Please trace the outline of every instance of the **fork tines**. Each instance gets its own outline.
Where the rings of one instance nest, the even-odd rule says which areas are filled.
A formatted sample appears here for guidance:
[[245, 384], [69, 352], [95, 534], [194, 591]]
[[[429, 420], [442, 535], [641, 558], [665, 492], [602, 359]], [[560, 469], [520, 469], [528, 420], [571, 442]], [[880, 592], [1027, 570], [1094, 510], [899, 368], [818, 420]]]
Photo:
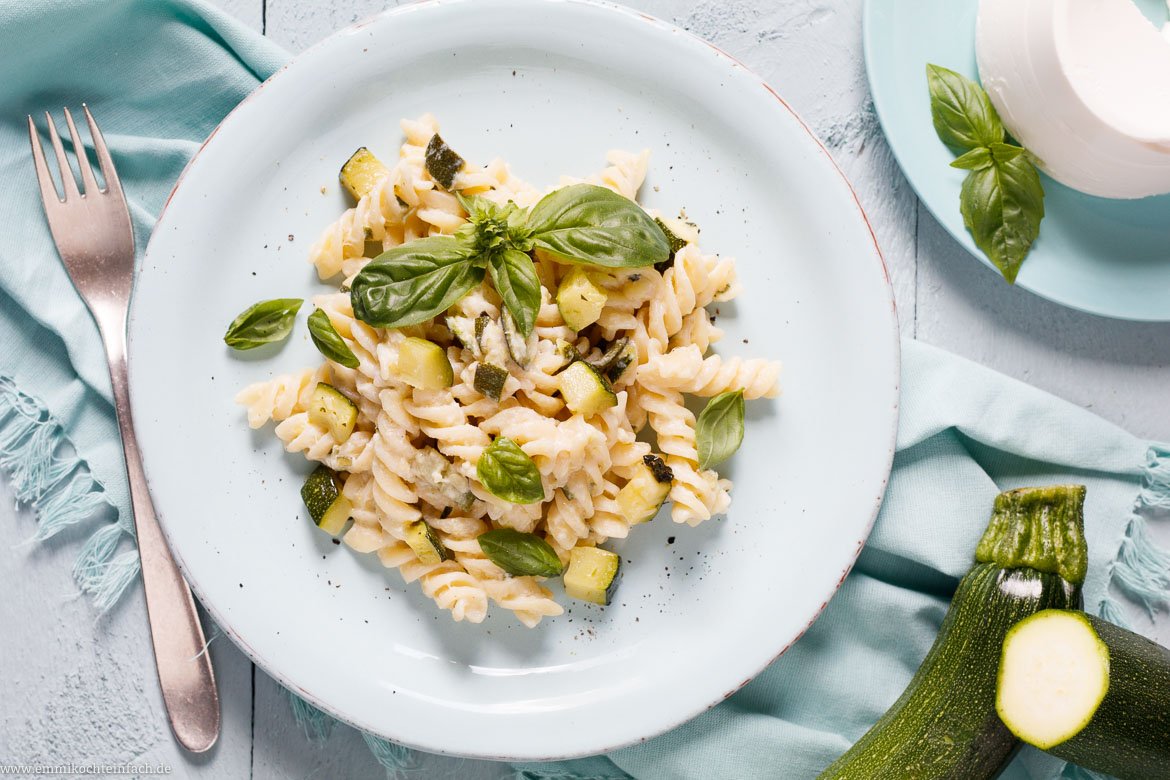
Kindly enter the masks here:
[[103, 138], [87, 106], [82, 104], [99, 164], [105, 187], [99, 188], [84, 145], [81, 140], [69, 108], [63, 110], [81, 175], [83, 190], [79, 190], [54, 121], [49, 111], [45, 115], [48, 126], [48, 134], [54, 149], [61, 178], [64, 195], [59, 195], [48, 167], [43, 147], [38, 136], [37, 128], [32, 116], [28, 115], [28, 125], [35, 167], [46, 209], [50, 208], [53, 202], [67, 202], [75, 198], [108, 194], [112, 191], [121, 196], [121, 187], [112, 160]]

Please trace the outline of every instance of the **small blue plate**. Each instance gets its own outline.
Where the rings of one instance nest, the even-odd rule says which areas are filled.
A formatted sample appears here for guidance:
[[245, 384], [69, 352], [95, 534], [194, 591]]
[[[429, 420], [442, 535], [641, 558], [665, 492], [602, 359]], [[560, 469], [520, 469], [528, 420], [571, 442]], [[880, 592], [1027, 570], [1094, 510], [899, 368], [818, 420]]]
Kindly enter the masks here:
[[[1044, 176], [1046, 214], [1039, 237], [1018, 276], [1017, 285], [1060, 304], [1094, 314], [1135, 321], [1170, 321], [1170, 195], [1131, 201], [1110, 200], [1083, 195]], [[948, 167], [954, 156], [938, 139], [932, 126], [925, 72], [926, 63], [936, 63], [977, 79], [974, 32], [979, 0], [866, 0], [864, 20], [865, 63], [877, 113], [890, 145], [909, 182], [938, 221], [975, 256], [990, 266], [965, 229], [959, 208], [959, 195], [964, 172]], [[1136, 0], [1139, 7], [1159, 25], [1167, 20], [1167, 7], [1161, 0]]]

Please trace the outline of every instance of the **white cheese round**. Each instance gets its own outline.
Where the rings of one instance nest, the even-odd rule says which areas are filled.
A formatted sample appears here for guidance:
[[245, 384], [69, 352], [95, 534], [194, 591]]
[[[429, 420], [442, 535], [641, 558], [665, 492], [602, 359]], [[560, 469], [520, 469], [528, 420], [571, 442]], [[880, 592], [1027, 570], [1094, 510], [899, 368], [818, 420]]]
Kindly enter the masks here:
[[1042, 169], [1055, 179], [1085, 193], [1110, 198], [1136, 198], [1170, 192], [1170, 43], [1130, 0], [981, 0], [976, 33], [977, 58], [981, 81], [1010, 134], [1039, 159]]

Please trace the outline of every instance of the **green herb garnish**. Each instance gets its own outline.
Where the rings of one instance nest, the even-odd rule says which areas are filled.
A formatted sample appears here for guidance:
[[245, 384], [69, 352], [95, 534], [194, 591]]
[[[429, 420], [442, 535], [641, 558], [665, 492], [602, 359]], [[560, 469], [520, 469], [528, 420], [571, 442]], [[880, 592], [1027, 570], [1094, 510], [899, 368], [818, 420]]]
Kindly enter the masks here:
[[359, 367], [359, 361], [348, 345], [337, 332], [325, 311], [318, 308], [308, 319], [307, 323], [311, 338], [314, 344], [324, 357], [333, 362], [351, 369]]
[[247, 309], [235, 318], [225, 333], [224, 340], [229, 347], [238, 350], [248, 350], [285, 339], [291, 333], [297, 312], [303, 303], [303, 299], [275, 299], [257, 303]]
[[352, 283], [351, 296], [356, 318], [377, 327], [398, 327], [421, 323], [444, 311], [479, 284], [488, 273], [522, 337], [531, 334], [540, 302], [540, 282], [529, 252], [540, 249], [565, 262], [613, 267], [650, 266], [669, 257], [670, 248], [665, 234], [636, 203], [602, 187], [580, 183], [548, 194], [528, 212], [510, 202], [502, 206], [477, 196], [457, 195], [470, 220], [454, 235], [420, 239], [384, 252], [365, 266]]
[[731, 456], [741, 445], [744, 433], [745, 404], [742, 389], [723, 393], [712, 398], [699, 415], [696, 426], [696, 434], [699, 464], [700, 468], [705, 469], [718, 464]]
[[960, 205], [965, 224], [976, 244], [1000, 271], [1009, 283], [1014, 283], [1020, 268], [1038, 235], [1044, 212], [1044, 191], [1038, 172], [1030, 154], [1019, 145], [1008, 143], [1003, 125], [987, 94], [978, 84], [951, 70], [930, 64], [927, 69], [933, 124], [941, 140], [960, 155], [951, 166], [969, 171], [962, 188]]
[[563, 566], [552, 547], [545, 541], [536, 535], [505, 528], [485, 532], [477, 538], [481, 549], [488, 558], [507, 573], [516, 576], [559, 576], [563, 571]]
[[545, 494], [539, 471], [535, 463], [517, 444], [507, 437], [498, 437], [484, 450], [477, 462], [477, 477], [484, 487], [494, 495], [512, 503], [528, 504], [544, 501]]

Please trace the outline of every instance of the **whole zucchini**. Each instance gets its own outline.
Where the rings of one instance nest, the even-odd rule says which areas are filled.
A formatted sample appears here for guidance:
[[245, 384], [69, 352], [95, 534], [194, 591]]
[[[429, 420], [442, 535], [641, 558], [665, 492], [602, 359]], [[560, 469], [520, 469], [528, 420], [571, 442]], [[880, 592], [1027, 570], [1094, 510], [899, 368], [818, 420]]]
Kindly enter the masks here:
[[997, 708], [1003, 722], [1022, 740], [1072, 763], [1125, 780], [1170, 780], [1170, 649], [1095, 617], [1078, 612], [1048, 610], [1029, 617], [1012, 629], [1005, 639], [999, 673]]
[[934, 644], [904, 693], [859, 741], [820, 775], [821, 780], [979, 780], [996, 777], [1011, 759], [1019, 743], [996, 716], [996, 677], [1004, 635], [1020, 620], [1046, 608], [1079, 608], [1087, 558], [1083, 529], [1084, 486], [1055, 486], [1007, 491], [996, 497], [990, 523], [976, 550], [976, 563], [960, 582]]

